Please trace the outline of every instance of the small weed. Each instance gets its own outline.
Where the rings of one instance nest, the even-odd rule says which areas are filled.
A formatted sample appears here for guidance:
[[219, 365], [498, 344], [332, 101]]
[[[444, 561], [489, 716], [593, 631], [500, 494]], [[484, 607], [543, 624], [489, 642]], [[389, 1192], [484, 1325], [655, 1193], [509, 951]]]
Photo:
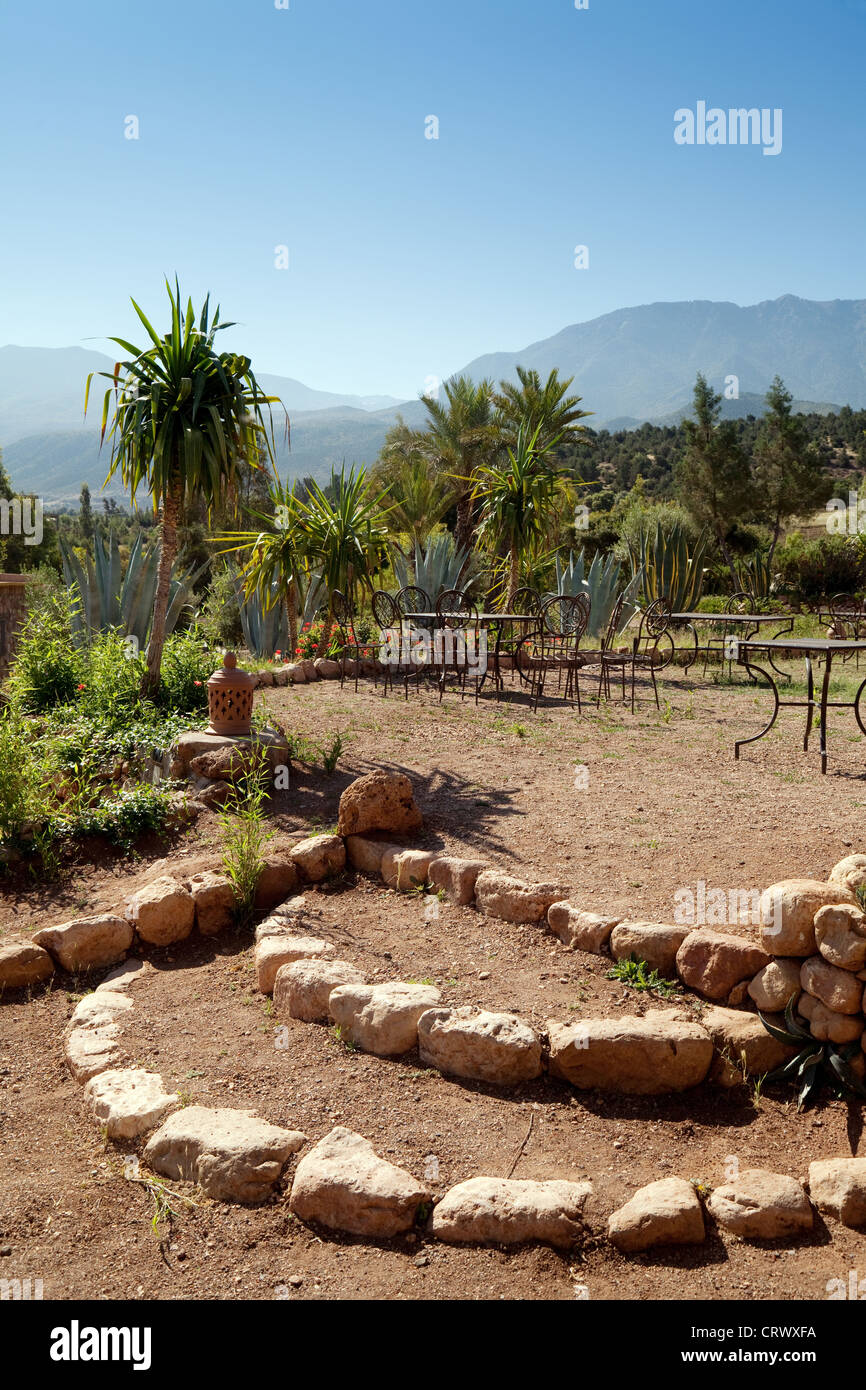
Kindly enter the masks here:
[[359, 1049], [356, 1043], [344, 1034], [342, 1025], [334, 1025], [330, 1031], [330, 1035], [336, 1043], [341, 1044], [348, 1052], [357, 1052]]
[[657, 994], [663, 998], [669, 998], [680, 992], [680, 987], [676, 982], [663, 979], [659, 974], [657, 969], [650, 970], [645, 962], [633, 953], [628, 959], [619, 961], [607, 974], [607, 978], [617, 980], [638, 991], [649, 991]]

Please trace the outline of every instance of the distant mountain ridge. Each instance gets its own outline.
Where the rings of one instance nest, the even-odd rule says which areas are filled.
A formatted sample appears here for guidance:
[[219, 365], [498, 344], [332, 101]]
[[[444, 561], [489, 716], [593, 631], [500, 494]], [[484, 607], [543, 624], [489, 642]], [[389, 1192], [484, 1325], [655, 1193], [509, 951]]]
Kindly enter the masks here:
[[[515, 352], [499, 352], [477, 358], [461, 370], [473, 378], [514, 378], [517, 364], [574, 378], [573, 391], [581, 396], [592, 428], [628, 429], [643, 423], [675, 424], [690, 408], [695, 378], [700, 370], [720, 392], [729, 378], [737, 377], [739, 399], [723, 401], [724, 415], [761, 414], [765, 394], [775, 374], [781, 375], [800, 410], [826, 413], [843, 405], [866, 408], [866, 300], [810, 301], [787, 295], [751, 306], [703, 300], [651, 304], [618, 310], [564, 330]], [[98, 452], [98, 409], [92, 406], [92, 424], [83, 420], [84, 382], [88, 371], [110, 370], [114, 363], [105, 355], [82, 348], [48, 349], [0, 347], [0, 440], [6, 466], [16, 487], [37, 492], [49, 502], [76, 500], [84, 480], [98, 493], [107, 471], [108, 452]], [[399, 412], [412, 425], [421, 425], [426, 413], [418, 400], [400, 403], [387, 396], [358, 397], [313, 390], [297, 380], [264, 373], [258, 377], [267, 392], [283, 398], [292, 420], [292, 453], [279, 449], [281, 472], [323, 480], [343, 463], [373, 462]]]

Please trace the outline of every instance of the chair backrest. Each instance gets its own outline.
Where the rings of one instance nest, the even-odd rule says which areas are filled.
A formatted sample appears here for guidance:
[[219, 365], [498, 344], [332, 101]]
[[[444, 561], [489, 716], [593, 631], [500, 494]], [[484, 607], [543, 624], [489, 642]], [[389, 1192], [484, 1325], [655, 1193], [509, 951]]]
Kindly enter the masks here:
[[516, 591], [510, 607], [512, 612], [519, 614], [540, 615], [543, 607], [543, 601], [540, 592], [530, 586], [523, 586]]
[[396, 594], [396, 603], [405, 617], [422, 612], [432, 612], [430, 596], [420, 587], [415, 585], [406, 585]]
[[393, 596], [385, 591], [375, 591], [372, 597], [372, 610], [374, 618], [381, 629], [400, 628], [402, 619], [400, 610]]
[[635, 651], [639, 648], [642, 641], [646, 642], [647, 649], [656, 647], [661, 639], [668, 631], [671, 625], [671, 618], [672, 610], [670, 602], [665, 596], [651, 602], [643, 612], [637, 637], [635, 639]]
[[540, 637], [544, 647], [552, 647], [556, 643], [560, 651], [565, 654], [575, 650], [586, 631], [589, 620], [591, 603], [588, 594], [580, 594], [576, 596], [557, 596], [550, 599], [543, 605], [540, 626]]
[[333, 590], [331, 594], [331, 607], [333, 616], [339, 628], [343, 643], [354, 643], [353, 616], [351, 604], [346, 596], [340, 590]]
[[756, 610], [756, 604], [754, 596], [749, 591], [741, 590], [733, 593], [725, 603], [724, 610], [726, 614], [754, 614]]
[[467, 626], [469, 622], [477, 622], [477, 612], [471, 603], [467, 599], [464, 591], [456, 589], [449, 589], [440, 594], [436, 604], [437, 619], [440, 625], [445, 627], [456, 628]]
[[602, 640], [602, 651], [610, 651], [618, 636], [625, 599], [625, 595], [621, 593], [616, 600], [611, 611]]

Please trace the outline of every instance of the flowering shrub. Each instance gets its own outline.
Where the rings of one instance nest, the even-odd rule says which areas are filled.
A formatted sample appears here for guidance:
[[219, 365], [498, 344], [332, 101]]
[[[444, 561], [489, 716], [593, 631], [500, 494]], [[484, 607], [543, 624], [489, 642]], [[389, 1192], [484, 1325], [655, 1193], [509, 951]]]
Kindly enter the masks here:
[[298, 645], [295, 650], [295, 659], [301, 660], [314, 658], [319, 655], [332, 656], [338, 653], [342, 645], [338, 624], [332, 624], [326, 649], [320, 651], [319, 647], [326, 629], [326, 623], [321, 620], [316, 622], [304, 624], [298, 636]]

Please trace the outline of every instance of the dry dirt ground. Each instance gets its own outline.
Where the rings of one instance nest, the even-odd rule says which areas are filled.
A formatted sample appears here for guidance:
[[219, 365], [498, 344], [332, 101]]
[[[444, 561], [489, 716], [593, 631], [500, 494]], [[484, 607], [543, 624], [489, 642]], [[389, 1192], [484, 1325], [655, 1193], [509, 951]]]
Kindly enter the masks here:
[[[124, 1147], [104, 1143], [62, 1061], [61, 1033], [80, 993], [99, 981], [62, 977], [30, 999], [8, 994], [0, 1006], [0, 1278], [43, 1278], [45, 1298], [388, 1299], [825, 1299], [828, 1280], [866, 1274], [866, 1235], [819, 1218], [809, 1238], [755, 1245], [711, 1232], [704, 1246], [621, 1257], [603, 1239], [606, 1215], [646, 1182], [674, 1174], [718, 1187], [733, 1160], [806, 1178], [810, 1159], [863, 1152], [861, 1109], [834, 1100], [799, 1116], [785, 1090], [701, 1090], [652, 1100], [578, 1092], [547, 1078], [511, 1091], [447, 1080], [410, 1056], [393, 1062], [347, 1050], [326, 1027], [288, 1021], [286, 1034], [254, 986], [249, 932], [153, 952], [122, 1040], [127, 1061], [158, 1070], [189, 1101], [246, 1108], [319, 1139], [337, 1123], [359, 1130], [384, 1155], [427, 1178], [435, 1193], [476, 1174], [592, 1179], [587, 1242], [566, 1255], [545, 1248], [455, 1248], [428, 1241], [423, 1232], [380, 1244], [308, 1230], [288, 1214], [285, 1185], [266, 1206], [250, 1209], [213, 1204], [191, 1188], [175, 1188], [174, 1215], [154, 1229], [152, 1197], [124, 1176]], [[802, 712], [785, 712], [771, 736], [733, 760], [733, 739], [762, 727], [768, 696], [750, 687], [717, 687], [680, 677], [664, 681], [660, 714], [644, 694], [635, 717], [616, 702], [583, 713], [551, 703], [534, 714], [522, 703], [473, 702], [410, 691], [410, 700], [329, 684], [265, 692], [267, 714], [319, 744], [342, 732], [346, 747], [335, 775], [302, 766], [272, 806], [278, 836], [334, 826], [340, 792], [352, 778], [380, 764], [408, 772], [427, 823], [418, 843], [484, 858], [523, 876], [564, 882], [580, 906], [651, 920], [673, 920], [674, 894], [681, 887], [761, 888], [785, 876], [823, 876], [846, 853], [865, 850], [866, 747], [848, 710], [832, 715], [829, 773], [821, 778], [817, 752], [801, 752]], [[409, 896], [348, 876], [306, 897], [317, 930], [373, 979], [433, 980], [447, 1002], [511, 1010], [532, 1024], [671, 1006], [607, 978], [610, 961], [567, 951], [541, 928], [517, 927], [462, 909]], [[22, 874], [2, 886], [0, 931], [31, 930], [88, 911], [120, 907], [149, 863], [166, 854], [196, 867], [219, 859], [219, 823], [209, 814], [173, 843], [142, 845], [136, 858], [115, 859], [91, 847], [52, 884]]]

